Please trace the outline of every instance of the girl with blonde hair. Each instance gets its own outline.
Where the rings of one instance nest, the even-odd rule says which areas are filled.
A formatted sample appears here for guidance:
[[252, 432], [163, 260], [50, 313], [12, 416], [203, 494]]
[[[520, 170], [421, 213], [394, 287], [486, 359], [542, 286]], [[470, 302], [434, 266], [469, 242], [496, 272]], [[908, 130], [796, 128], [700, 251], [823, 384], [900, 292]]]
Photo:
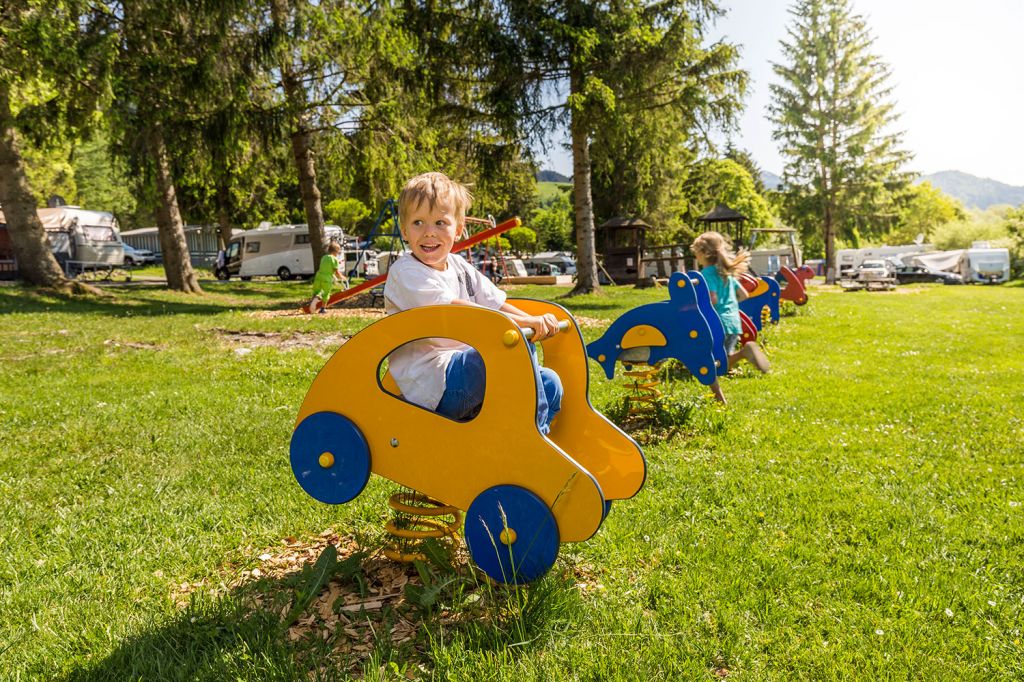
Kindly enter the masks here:
[[740, 359], [746, 359], [763, 372], [767, 372], [770, 367], [768, 360], [755, 342], [749, 342], [737, 351], [737, 346], [743, 330], [739, 313], [739, 302], [749, 296], [736, 277], [749, 271], [750, 253], [742, 249], [735, 254], [726, 238], [718, 232], [709, 231], [698, 236], [691, 246], [709, 290], [712, 302], [722, 322], [725, 332], [725, 348], [729, 358], [730, 369]]

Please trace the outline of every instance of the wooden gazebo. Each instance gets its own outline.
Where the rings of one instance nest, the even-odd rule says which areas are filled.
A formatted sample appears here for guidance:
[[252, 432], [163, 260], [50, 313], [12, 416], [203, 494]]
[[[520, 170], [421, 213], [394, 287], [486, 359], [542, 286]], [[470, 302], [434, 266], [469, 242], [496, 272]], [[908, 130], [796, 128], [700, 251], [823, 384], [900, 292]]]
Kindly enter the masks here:
[[744, 223], [749, 219], [744, 215], [724, 204], [717, 204], [713, 210], [704, 215], [697, 218], [698, 222], [714, 225], [711, 229], [727, 234], [732, 241], [734, 246], [738, 247], [746, 242], [747, 235]]
[[646, 277], [643, 256], [646, 246], [646, 231], [652, 227], [641, 219], [633, 218], [615, 217], [597, 227], [597, 251], [603, 258], [604, 268], [607, 274], [618, 284], [633, 284]]

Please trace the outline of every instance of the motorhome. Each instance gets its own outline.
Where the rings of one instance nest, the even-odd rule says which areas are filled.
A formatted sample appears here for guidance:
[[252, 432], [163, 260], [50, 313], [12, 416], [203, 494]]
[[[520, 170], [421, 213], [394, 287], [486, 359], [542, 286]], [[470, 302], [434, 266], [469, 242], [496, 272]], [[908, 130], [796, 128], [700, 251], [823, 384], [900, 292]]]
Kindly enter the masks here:
[[964, 250], [959, 262], [958, 271], [963, 278], [965, 282], [984, 283], [1003, 283], [1008, 281], [1010, 276], [1010, 262], [1008, 248], [971, 248]]
[[[219, 280], [227, 280], [234, 275], [246, 280], [258, 276], [276, 276], [286, 281], [296, 277], [308, 277], [315, 274], [317, 264], [313, 263], [308, 226], [303, 224], [262, 227], [246, 231], [232, 238], [227, 247], [223, 266], [217, 268], [215, 273]], [[344, 244], [343, 230], [335, 225], [326, 225], [325, 230], [328, 240]]]

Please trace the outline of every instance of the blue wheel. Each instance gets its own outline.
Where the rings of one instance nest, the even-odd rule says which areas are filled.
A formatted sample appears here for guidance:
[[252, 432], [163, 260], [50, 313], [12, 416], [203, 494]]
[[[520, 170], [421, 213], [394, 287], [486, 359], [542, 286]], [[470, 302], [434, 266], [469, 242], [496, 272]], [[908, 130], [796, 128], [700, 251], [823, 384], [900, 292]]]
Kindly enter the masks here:
[[360, 493], [368, 481], [371, 468], [369, 447], [360, 430], [347, 417], [331, 412], [318, 412], [303, 419], [293, 433], [290, 446], [290, 461], [293, 472], [300, 486], [316, 500], [330, 504], [340, 504], [350, 501]]
[[560, 542], [557, 524], [549, 508], [537, 495], [523, 488], [512, 485], [500, 485], [486, 490], [474, 499], [466, 513], [465, 538], [472, 560], [495, 582], [521, 584], [530, 582], [543, 576], [555, 562]]

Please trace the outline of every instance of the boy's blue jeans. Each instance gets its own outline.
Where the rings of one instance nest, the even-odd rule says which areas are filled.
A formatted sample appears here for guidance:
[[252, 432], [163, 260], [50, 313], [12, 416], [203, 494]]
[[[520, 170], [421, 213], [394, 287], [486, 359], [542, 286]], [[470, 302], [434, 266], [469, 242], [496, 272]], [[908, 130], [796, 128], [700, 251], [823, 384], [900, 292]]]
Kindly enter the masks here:
[[[481, 357], [475, 349], [468, 349], [454, 354], [449, 363], [446, 373], [446, 389], [435, 411], [452, 419], [465, 419], [483, 402], [485, 391], [485, 368]], [[537, 425], [542, 434], [548, 434], [553, 419], [560, 409], [563, 392], [563, 388], [559, 377], [553, 370], [540, 366], [537, 361], [534, 343], [528, 343], [537, 386]]]

